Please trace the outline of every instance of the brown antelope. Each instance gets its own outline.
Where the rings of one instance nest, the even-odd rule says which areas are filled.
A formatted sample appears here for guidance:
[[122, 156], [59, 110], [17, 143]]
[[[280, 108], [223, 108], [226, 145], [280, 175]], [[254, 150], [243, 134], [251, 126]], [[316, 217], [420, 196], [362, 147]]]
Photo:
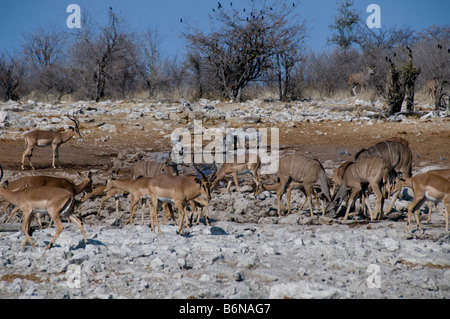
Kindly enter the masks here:
[[[299, 155], [293, 154], [285, 156], [279, 160], [279, 166], [278, 173], [280, 181], [278, 185], [277, 194], [277, 211], [279, 216], [281, 216], [281, 197], [289, 186], [290, 183], [297, 183], [292, 186], [295, 187], [302, 185], [310, 206], [311, 216], [313, 216], [312, 195], [317, 188], [319, 194], [324, 196], [331, 203], [331, 199], [327, 176], [322, 165], [318, 160], [312, 159]], [[263, 187], [262, 183], [258, 183], [255, 193], [260, 192]]]
[[[73, 211], [75, 200], [72, 192], [62, 188], [50, 186], [44, 186], [40, 187], [27, 187], [17, 191], [13, 192], [0, 188], [0, 197], [13, 204], [22, 210], [24, 216], [22, 228], [26, 238], [24, 246], [30, 243], [34, 248], [35, 246], [29, 234], [29, 230], [32, 214], [36, 212], [48, 214], [56, 226], [56, 233], [46, 248], [49, 249], [54, 243], [64, 228], [61, 221], [60, 216], [66, 216], [80, 228], [86, 244], [88, 243], [84, 228], [80, 220], [73, 215]], [[1, 180], [3, 174], [3, 170], [0, 179]]]
[[168, 161], [164, 162], [152, 161], [144, 161], [136, 164], [132, 169], [132, 177], [135, 179], [139, 177], [152, 177], [164, 173], [172, 175], [178, 175], [178, 169], [176, 163], [171, 163]]
[[436, 95], [438, 86], [438, 81], [436, 77], [433, 77], [433, 79], [427, 80], [426, 85], [426, 90], [429, 98], [431, 102], [434, 102], [435, 100]]
[[364, 71], [357, 73], [353, 73], [349, 75], [348, 79], [348, 83], [349, 89], [351, 94], [352, 92], [355, 96], [357, 95], [356, 91], [356, 87], [360, 85], [361, 91], [361, 92], [365, 92], [365, 87], [369, 81], [371, 76], [375, 75], [375, 66], [370, 66], [372, 67], [368, 67], [366, 71]]
[[432, 201], [435, 203], [441, 202], [444, 204], [446, 212], [445, 216], [446, 222], [446, 231], [448, 231], [448, 226], [450, 207], [450, 181], [439, 175], [427, 172], [414, 175], [411, 179], [411, 183], [414, 194], [414, 198], [408, 208], [408, 230], [411, 231], [410, 219], [413, 212], [419, 229], [421, 232], [422, 230], [419, 219], [419, 210], [421, 206], [427, 199]]
[[247, 154], [243, 155], [234, 158], [234, 163], [229, 163], [227, 162], [223, 163], [220, 169], [217, 173], [215, 180], [211, 185], [211, 189], [213, 189], [217, 183], [221, 181], [223, 178], [230, 177], [227, 186], [227, 193], [228, 193], [232, 183], [231, 176], [232, 176], [238, 192], [241, 192], [238, 182], [237, 175], [242, 175], [248, 173], [250, 173], [257, 186], [260, 182], [260, 179], [258, 171], [260, 164], [260, 160], [259, 156], [255, 155], [255, 159], [253, 162], [251, 154]]
[[331, 195], [333, 198], [335, 194], [337, 189], [340, 185], [342, 183], [344, 174], [347, 167], [353, 163], [352, 161], [346, 161], [338, 167], [338, 168], [334, 170], [333, 175], [331, 179], [332, 184]]
[[[291, 211], [291, 207], [290, 203], [291, 201], [291, 195], [292, 189], [300, 189], [301, 192], [305, 195], [305, 199], [301, 206], [300, 205], [299, 211], [301, 211], [306, 203], [308, 199], [305, 193], [305, 191], [302, 183], [292, 182], [291, 182], [287, 188], [286, 191], [287, 197], [288, 209], [286, 215], [289, 215]], [[261, 192], [266, 191], [277, 191], [280, 187], [280, 182], [278, 181], [277, 183], [269, 184], [260, 183], [260, 185], [256, 190], [254, 193], [254, 196], [258, 196]], [[317, 201], [317, 205], [319, 205], [318, 198], [317, 194], [313, 188], [313, 194]]]
[[[28, 187], [35, 187], [48, 186], [57, 187], [65, 189], [69, 191], [75, 196], [79, 194], [84, 191], [88, 192], [92, 192], [92, 172], [89, 172], [87, 178], [80, 173], [78, 174], [84, 179], [78, 184], [76, 184], [71, 180], [67, 178], [50, 176], [29, 176], [18, 179], [9, 183], [6, 189], [10, 191], [16, 191], [23, 188]], [[12, 218], [18, 209], [18, 206], [12, 212], [6, 221], [7, 222]], [[9, 205], [5, 205], [4, 211], [5, 213]]]
[[[369, 157], [378, 156], [384, 159], [389, 166], [390, 170], [393, 171], [404, 178], [410, 178], [412, 175], [412, 153], [408, 145], [408, 141], [402, 138], [395, 137], [378, 143], [368, 148], [363, 149], [355, 155], [355, 162], [365, 157]], [[402, 189], [401, 183], [396, 183], [395, 187], [392, 191], [393, 196], [387, 209], [385, 214], [389, 214], [393, 207], [398, 196]]]
[[[130, 205], [130, 217], [126, 224], [132, 223], [133, 217], [136, 210], [139, 200], [143, 198], [148, 198], [150, 195], [148, 189], [148, 182], [152, 179], [149, 177], [143, 177], [138, 179], [109, 179], [105, 188], [104, 192], [108, 194], [109, 192], [117, 190], [121, 193], [129, 193]], [[162, 206], [167, 214], [164, 221], [171, 215], [173, 219], [173, 212], [169, 210], [168, 204]], [[141, 226], [144, 222], [145, 202], [143, 202], [141, 207], [142, 211], [141, 216]]]
[[[425, 173], [436, 175], [437, 175], [444, 178], [449, 181], [450, 181], [450, 169], [438, 169], [434, 170], [430, 170]], [[425, 223], [429, 223], [431, 220], [432, 205], [434, 203], [436, 208], [439, 212], [445, 216], [444, 212], [440, 210], [438, 206], [438, 202], [434, 202], [431, 199], [429, 202], [428, 213], [428, 217]], [[410, 178], [404, 178], [406, 179], [401, 178], [400, 181], [401, 182], [403, 187], [407, 187], [412, 188], [412, 179]]]
[[[202, 177], [192, 176], [174, 176], [166, 174], [162, 174], [151, 178], [148, 184], [148, 188], [152, 201], [153, 211], [151, 220], [152, 230], [154, 232], [154, 222], [156, 223], [159, 232], [162, 233], [157, 219], [158, 202], [174, 203], [179, 212], [179, 228], [178, 232], [182, 235], [183, 225], [183, 219], [186, 214], [185, 208], [188, 203], [192, 203], [193, 200], [205, 207], [205, 219], [207, 224], [209, 224], [208, 218], [209, 206], [211, 183], [213, 183], [216, 175], [217, 169], [215, 163], [209, 177], [206, 177], [202, 171], [194, 164], [194, 167]], [[204, 199], [199, 196], [203, 195]]]
[[[376, 202], [375, 210], [372, 213], [367, 202], [366, 204], [369, 209], [371, 220], [375, 220], [377, 217], [382, 218], [383, 213], [384, 193], [384, 186], [390, 183], [390, 166], [380, 157], [365, 157], [367, 158], [362, 158], [348, 166], [344, 173], [343, 179], [336, 193], [333, 203], [334, 207], [339, 207], [345, 197], [349, 194], [346, 207], [347, 207], [344, 220], [347, 220], [350, 209], [357, 196], [363, 194], [365, 186], [370, 186], [373, 191], [375, 192], [377, 201]], [[366, 200], [369, 199], [367, 195]]]
[[97, 217], [100, 216], [101, 210], [104, 203], [104, 202], [113, 197], [115, 198], [116, 217], [119, 218], [119, 198], [122, 197], [128, 197], [129, 199], [129, 194], [124, 193], [121, 189], [115, 188], [109, 190], [109, 191], [105, 192], [106, 185], [98, 185], [91, 193], [87, 193], [81, 198], [80, 202], [83, 202], [90, 198], [99, 196], [103, 196], [101, 200], [100, 201], [99, 207], [97, 213]]
[[74, 135], [81, 139], [81, 135], [79, 129], [79, 121], [74, 117], [66, 116], [75, 123], [75, 127], [70, 126], [68, 130], [63, 132], [51, 131], [45, 131], [39, 130], [31, 131], [25, 134], [24, 137], [26, 145], [26, 148], [22, 156], [22, 163], [21, 168], [24, 169], [24, 165], [25, 157], [28, 157], [30, 167], [34, 170], [31, 160], [33, 150], [36, 146], [41, 147], [52, 146], [52, 167], [56, 169], [55, 160], [59, 169], [59, 148], [61, 144], [65, 143], [70, 140]]

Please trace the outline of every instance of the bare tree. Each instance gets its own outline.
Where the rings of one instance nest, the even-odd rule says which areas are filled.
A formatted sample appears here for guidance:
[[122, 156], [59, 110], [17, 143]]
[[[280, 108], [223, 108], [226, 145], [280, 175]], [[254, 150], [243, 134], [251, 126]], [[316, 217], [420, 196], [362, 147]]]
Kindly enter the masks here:
[[[111, 7], [108, 13], [108, 23], [104, 26], [98, 27], [98, 32], [92, 23], [88, 14], [84, 14], [83, 26], [77, 35], [73, 50], [73, 59], [78, 76], [81, 77], [82, 86], [84, 86], [96, 102], [105, 97], [107, 84], [119, 84], [123, 90], [129, 80], [132, 68], [130, 67], [135, 61], [135, 34], [126, 30], [124, 20], [115, 14]], [[116, 73], [121, 73], [121, 77], [115, 78]]]
[[290, 7], [285, 3], [276, 3], [269, 5], [261, 1], [250, 1], [250, 8], [236, 9], [230, 3], [230, 9], [226, 11], [220, 3], [210, 16], [212, 23], [221, 27], [216, 31], [206, 34], [202, 31], [192, 28], [183, 33], [191, 49], [195, 50], [200, 53], [203, 59], [214, 72], [219, 81], [223, 93], [233, 101], [240, 101], [243, 89], [252, 81], [259, 80], [266, 70], [272, 67], [272, 57], [281, 51], [277, 52], [277, 48], [281, 48], [279, 40], [287, 40], [276, 36], [284, 35], [282, 31], [287, 25], [287, 17], [293, 12], [295, 5]]
[[23, 81], [24, 77], [24, 73], [23, 61], [15, 54], [11, 54], [3, 51], [0, 55], [0, 99], [5, 100], [19, 100], [19, 90], [20, 86]]

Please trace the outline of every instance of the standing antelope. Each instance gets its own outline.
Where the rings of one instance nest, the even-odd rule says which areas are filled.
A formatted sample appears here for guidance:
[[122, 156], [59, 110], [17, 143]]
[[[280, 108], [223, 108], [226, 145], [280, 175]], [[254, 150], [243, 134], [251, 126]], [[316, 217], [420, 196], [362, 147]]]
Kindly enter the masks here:
[[62, 132], [52, 131], [45, 131], [39, 130], [31, 131], [25, 134], [24, 137], [26, 145], [26, 148], [22, 156], [22, 163], [21, 168], [24, 169], [24, 165], [25, 157], [28, 157], [30, 167], [34, 170], [31, 160], [33, 150], [36, 146], [41, 147], [52, 146], [52, 167], [56, 169], [55, 163], [55, 159], [59, 169], [59, 147], [64, 143], [70, 140], [74, 135], [81, 139], [81, 135], [79, 129], [79, 121], [74, 117], [66, 116], [75, 123], [75, 127], [69, 126], [69, 130]]
[[360, 85], [361, 91], [361, 92], [365, 92], [365, 87], [369, 81], [371, 76], [375, 75], [375, 66], [367, 67], [367, 71], [363, 71], [358, 73], [353, 73], [349, 75], [348, 80], [348, 84], [350, 92], [351, 94], [352, 92], [355, 96], [357, 95], [356, 91], [356, 87]]
[[[378, 156], [384, 159], [389, 166], [391, 172], [393, 169], [398, 175], [404, 178], [410, 178], [412, 175], [412, 153], [406, 140], [402, 138], [390, 138], [390, 139], [380, 142], [368, 148], [363, 149], [355, 155], [355, 162], [365, 157], [371, 157]], [[401, 183], [396, 183], [395, 189], [391, 191], [393, 195], [388, 208], [385, 214], [389, 214], [394, 205], [397, 198], [402, 189]]]
[[[442, 169], [430, 170], [426, 172], [426, 173], [439, 176], [444, 178], [445, 179], [450, 182], [450, 168], [448, 169]], [[445, 216], [444, 212], [441, 211], [438, 206], [438, 202], [431, 200], [430, 199], [429, 204], [428, 213], [428, 217], [425, 223], [429, 223], [431, 220], [432, 205], [434, 203], [437, 210]], [[400, 183], [405, 187], [413, 188], [412, 182], [412, 178], [404, 178], [406, 179], [400, 178]]]
[[[290, 154], [280, 159], [278, 173], [280, 180], [277, 191], [277, 207], [278, 215], [281, 216], [281, 198], [290, 183], [297, 183], [292, 187], [298, 187], [300, 183], [303, 187], [310, 206], [311, 216], [313, 216], [312, 195], [317, 188], [319, 194], [324, 196], [328, 202], [331, 202], [330, 190], [328, 183], [328, 178], [322, 165], [318, 160], [312, 159], [300, 155]], [[260, 188], [264, 188], [260, 182], [257, 187], [256, 193], [260, 192]]]
[[[357, 196], [363, 194], [365, 186], [369, 186], [375, 192], [377, 201], [376, 202], [375, 210], [372, 212], [367, 202], [366, 205], [368, 207], [371, 220], [382, 217], [383, 213], [384, 193], [384, 186], [388, 183], [390, 183], [390, 168], [386, 161], [380, 157], [367, 157], [358, 160], [347, 167], [344, 173], [342, 182], [337, 191], [332, 204], [336, 208], [340, 205], [345, 197], [349, 194], [346, 207], [347, 207], [344, 220], [347, 220], [350, 209]], [[365, 199], [368, 200], [368, 195]], [[380, 210], [380, 215], [377, 214]]]
[[[24, 216], [22, 228], [26, 238], [24, 246], [30, 243], [34, 248], [35, 246], [29, 234], [29, 230], [32, 214], [36, 212], [48, 214], [56, 226], [56, 233], [46, 248], [49, 249], [54, 243], [64, 228], [61, 221], [60, 216], [66, 216], [80, 228], [86, 244], [88, 243], [84, 228], [80, 220], [73, 215], [73, 211], [75, 200], [73, 194], [69, 191], [62, 188], [50, 186], [43, 186], [41, 187], [27, 187], [17, 191], [13, 192], [0, 188], [0, 197], [13, 204], [23, 211]], [[3, 176], [3, 170], [1, 170], [0, 181]]]
[[413, 176], [411, 179], [412, 188], [414, 193], [414, 197], [408, 208], [408, 230], [411, 231], [410, 219], [413, 212], [419, 229], [422, 230], [419, 219], [419, 209], [424, 202], [428, 199], [436, 203], [443, 202], [446, 212], [445, 216], [446, 222], [446, 231], [448, 231], [449, 216], [450, 208], [450, 181], [441, 176], [429, 172], [425, 172]]
[[[299, 211], [301, 211], [309, 198], [306, 195], [305, 190], [302, 183], [294, 182], [292, 181], [289, 185], [286, 190], [287, 197], [288, 207], [286, 214], [287, 215], [289, 215], [291, 211], [291, 195], [292, 189], [300, 189], [300, 191], [304, 194], [305, 198], [304, 202], [302, 204], [299, 209]], [[278, 182], [271, 184], [265, 184], [261, 182], [254, 193], [254, 196], [257, 196], [259, 194], [264, 191], [277, 191], [280, 187], [280, 183], [278, 180]], [[317, 194], [313, 188], [312, 190], [314, 195], [317, 201], [318, 206], [319, 205], [318, 198]]]
[[[194, 164], [194, 168], [197, 170], [201, 177], [193, 176], [174, 176], [166, 174], [162, 174], [151, 178], [148, 184], [148, 189], [152, 201], [153, 211], [151, 221], [152, 231], [154, 231], [154, 222], [156, 223], [159, 232], [162, 233], [157, 219], [158, 202], [169, 203], [173, 203], [179, 211], [179, 228], [178, 232], [182, 235], [183, 225], [183, 219], [186, 215], [186, 205], [194, 201], [204, 206], [205, 208], [205, 219], [207, 224], [209, 224], [208, 218], [209, 206], [211, 183], [214, 181], [217, 169], [214, 163], [210, 177], [206, 177], [202, 171]], [[200, 198], [202, 194], [206, 199]]]
[[[104, 191], [107, 194], [114, 191], [114, 195], [118, 190], [121, 193], [129, 193], [128, 197], [131, 203], [130, 206], [130, 217], [126, 224], [132, 223], [134, 214], [137, 208], [137, 205], [140, 199], [147, 198], [150, 196], [148, 189], [148, 182], [152, 179], [149, 177], [142, 177], [138, 179], [118, 179], [120, 180], [109, 179], [105, 188]], [[171, 214], [173, 219], [173, 212], [169, 210], [168, 204], [162, 206], [166, 213], [165, 221]], [[141, 225], [143, 225], [144, 221], [145, 203], [143, 203], [141, 209], [142, 207], [141, 220]], [[117, 205], [116, 208], [117, 211]]]
[[434, 78], [429, 80], [426, 82], [426, 88], [428, 96], [431, 102], [434, 102], [435, 100], [436, 95], [438, 86], [438, 81], [436, 77], [432, 77]]
[[217, 183], [225, 177], [230, 177], [227, 186], [227, 193], [228, 193], [232, 183], [231, 176], [232, 176], [238, 192], [241, 192], [238, 182], [237, 175], [241, 175], [243, 174], [250, 173], [257, 186], [260, 182], [260, 178], [258, 173], [258, 169], [260, 165], [260, 160], [259, 156], [255, 155], [255, 161], [252, 161], [252, 155], [247, 153], [246, 154], [235, 158], [233, 163], [224, 162], [217, 174], [215, 180], [211, 185], [211, 189], [213, 189]]

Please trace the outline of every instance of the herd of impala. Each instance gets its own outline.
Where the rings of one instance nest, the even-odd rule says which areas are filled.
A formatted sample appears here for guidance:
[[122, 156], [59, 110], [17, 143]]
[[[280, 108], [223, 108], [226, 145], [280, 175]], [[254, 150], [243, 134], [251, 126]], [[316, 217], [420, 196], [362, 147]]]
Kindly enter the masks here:
[[[419, 209], [426, 200], [430, 200], [430, 214], [433, 203], [442, 202], [445, 207], [446, 231], [448, 231], [448, 216], [450, 209], [450, 169], [434, 170], [412, 176], [412, 154], [406, 139], [394, 137], [357, 152], [354, 161], [347, 161], [335, 170], [332, 179], [328, 178], [322, 165], [318, 160], [295, 154], [286, 155], [279, 159], [278, 179], [276, 183], [268, 184], [262, 181], [258, 173], [260, 159], [254, 162], [250, 160], [247, 154], [240, 158], [236, 158], [234, 163], [224, 163], [218, 171], [215, 162], [209, 168], [210, 172], [206, 176], [202, 168], [192, 164], [198, 175], [180, 175], [176, 164], [151, 161], [138, 163], [132, 170], [132, 179], [117, 179], [113, 172], [106, 184], [92, 189], [92, 173], [83, 177], [82, 183], [77, 184], [66, 178], [47, 176], [27, 176], [8, 183], [4, 182], [0, 190], [0, 198], [7, 202], [3, 209], [6, 214], [9, 204], [16, 206], [7, 221], [20, 209], [23, 214], [22, 229], [26, 237], [24, 246], [28, 244], [35, 246], [29, 234], [30, 221], [33, 213], [48, 214], [56, 226], [56, 233], [46, 248], [51, 247], [63, 229], [60, 217], [63, 216], [74, 222], [80, 229], [86, 243], [88, 242], [82, 222], [75, 216], [74, 207], [79, 202], [74, 199], [76, 195], [85, 192], [80, 202], [94, 196], [103, 196], [98, 212], [99, 215], [103, 202], [113, 196], [116, 200], [116, 213], [119, 217], [118, 197], [125, 196], [130, 200], [130, 216], [128, 222], [132, 221], [138, 202], [142, 202], [142, 225], [147, 198], [151, 200], [150, 218], [152, 231], [156, 228], [162, 233], [156, 215], [161, 205], [166, 215], [163, 224], [170, 216], [176, 224], [173, 212], [174, 207], [179, 211], [179, 231], [181, 235], [185, 223], [189, 226], [192, 221], [193, 212], [197, 209], [197, 225], [204, 209], [205, 223], [209, 225], [208, 212], [212, 189], [223, 179], [228, 178], [227, 193], [230, 188], [233, 179], [237, 189], [240, 193], [237, 175], [250, 173], [256, 185], [255, 197], [263, 191], [276, 191], [277, 213], [282, 216], [281, 201], [284, 192], [288, 195], [288, 215], [290, 211], [290, 196], [293, 188], [299, 189], [306, 197], [301, 209], [307, 200], [313, 217], [313, 196], [318, 203], [322, 199], [322, 214], [329, 214], [332, 218], [336, 217], [342, 203], [346, 199], [344, 221], [357, 199], [361, 199], [364, 212], [366, 207], [371, 220], [383, 218], [383, 205], [385, 199], [390, 198], [390, 204], [386, 213], [390, 212], [403, 187], [413, 188], [414, 197], [408, 208], [408, 228], [411, 232], [410, 217], [413, 212], [420, 231], [422, 230], [419, 220]], [[42, 147], [51, 145], [53, 149], [52, 167], [59, 167], [58, 147], [75, 136], [81, 138], [79, 122], [76, 118], [67, 115], [76, 125], [65, 132], [47, 131], [31, 131], [25, 135], [26, 149], [22, 157], [22, 169], [24, 169], [25, 156], [29, 158], [29, 165], [34, 169], [31, 162], [32, 151], [35, 146]], [[371, 210], [368, 199], [372, 191], [376, 197], [375, 209]], [[0, 165], [0, 182], [3, 177], [3, 169]], [[190, 206], [191, 221], [188, 216]]]

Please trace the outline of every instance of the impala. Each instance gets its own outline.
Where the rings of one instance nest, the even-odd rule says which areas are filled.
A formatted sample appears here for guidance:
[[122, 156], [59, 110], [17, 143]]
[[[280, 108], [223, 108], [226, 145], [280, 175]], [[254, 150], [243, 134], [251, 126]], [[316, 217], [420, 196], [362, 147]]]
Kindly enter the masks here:
[[[56, 233], [46, 248], [49, 249], [54, 243], [64, 228], [61, 221], [60, 216], [66, 216], [80, 228], [86, 244], [88, 243], [84, 228], [80, 220], [73, 215], [73, 211], [75, 200], [72, 192], [62, 188], [50, 186], [44, 186], [40, 187], [27, 187], [17, 191], [13, 192], [0, 188], [0, 197], [13, 204], [23, 211], [24, 216], [22, 229], [26, 237], [23, 247], [28, 243], [35, 248], [35, 246], [29, 234], [29, 230], [32, 214], [36, 212], [48, 214], [56, 226]], [[3, 176], [3, 170], [1, 170], [0, 181]]]
[[[281, 216], [281, 198], [289, 184], [290, 183], [297, 183], [293, 187], [298, 186], [298, 183], [302, 185], [310, 206], [311, 216], [313, 215], [312, 195], [316, 189], [319, 196], [322, 195], [331, 203], [330, 188], [329, 190], [328, 179], [321, 163], [317, 160], [294, 154], [290, 154], [280, 159], [278, 173], [280, 181], [278, 185], [277, 194], [277, 207], [278, 215]], [[255, 192], [258, 193], [263, 186], [262, 183], [259, 183]]]
[[25, 157], [28, 157], [30, 167], [34, 170], [31, 160], [33, 150], [36, 146], [41, 147], [52, 146], [52, 167], [56, 169], [55, 160], [59, 169], [59, 148], [61, 144], [65, 143], [70, 140], [74, 135], [81, 139], [81, 135], [79, 129], [79, 121], [74, 117], [66, 116], [75, 123], [75, 127], [69, 126], [69, 130], [62, 132], [52, 131], [45, 131], [39, 130], [31, 131], [25, 134], [24, 137], [26, 145], [26, 148], [22, 156], [22, 163], [21, 168], [24, 169], [24, 165]]
[[[438, 169], [436, 170], [430, 170], [426, 172], [426, 173], [434, 175], [437, 175], [449, 181], [450, 181], [450, 169]], [[429, 201], [428, 216], [428, 217], [425, 223], [429, 223], [431, 220], [432, 205], [434, 203], [437, 210], [445, 216], [444, 212], [439, 209], [438, 204], [440, 202], [436, 202], [431, 200]], [[400, 178], [400, 183], [405, 187], [413, 188], [412, 182], [412, 178], [404, 178], [406, 179]]]
[[211, 189], [213, 189], [217, 183], [225, 177], [230, 177], [227, 186], [227, 193], [228, 193], [232, 183], [231, 176], [232, 176], [238, 192], [241, 192], [238, 182], [237, 175], [242, 175], [248, 173], [250, 173], [257, 186], [260, 182], [260, 178], [258, 173], [258, 169], [260, 165], [260, 160], [259, 156], [255, 155], [256, 160], [252, 161], [251, 155], [247, 153], [247, 154], [234, 158], [234, 163], [229, 163], [227, 162], [223, 163], [220, 169], [217, 173], [216, 177], [214, 181], [211, 185]]
[[[121, 193], [125, 192], [129, 193], [130, 205], [130, 216], [127, 224], [132, 222], [134, 214], [137, 208], [137, 205], [140, 199], [145, 199], [149, 198], [150, 194], [148, 190], [148, 184], [151, 179], [150, 177], [144, 177], [137, 179], [109, 179], [105, 188], [103, 192], [108, 193], [115, 190], [119, 190]], [[164, 204], [163, 207], [166, 213], [166, 218], [171, 215], [174, 220], [173, 216], [173, 212], [169, 210], [168, 204]], [[145, 202], [142, 203], [141, 226], [144, 222]]]
[[[178, 232], [182, 235], [183, 225], [184, 225], [183, 220], [186, 215], [186, 211], [185, 208], [187, 204], [194, 200], [205, 207], [205, 219], [209, 224], [208, 217], [209, 206], [208, 201], [210, 200], [211, 196], [210, 192], [211, 184], [214, 181], [217, 170], [215, 163], [209, 177], [206, 177], [202, 171], [194, 164], [194, 167], [201, 177], [193, 176], [175, 176], [163, 174], [151, 178], [148, 184], [148, 189], [152, 201], [153, 211], [151, 219], [152, 231], [154, 231], [154, 222], [156, 223], [159, 232], [162, 233], [157, 219], [158, 202], [169, 203], [174, 203], [179, 212], [179, 228]], [[205, 199], [200, 198], [201, 194]]]
[[446, 212], [445, 216], [446, 224], [446, 231], [448, 231], [448, 227], [450, 206], [450, 181], [439, 175], [428, 172], [415, 175], [411, 178], [411, 185], [414, 192], [414, 197], [408, 208], [408, 230], [411, 231], [410, 219], [413, 212], [419, 229], [422, 230], [419, 219], [419, 210], [421, 206], [427, 199], [432, 201], [435, 203], [441, 202], [444, 204]]
[[[10, 191], [16, 191], [22, 189], [26, 187], [35, 187], [48, 186], [57, 187], [65, 189], [69, 191], [75, 196], [84, 191], [88, 192], [92, 192], [92, 172], [89, 172], [88, 176], [83, 176], [79, 171], [79, 175], [84, 179], [78, 184], [76, 184], [71, 180], [67, 178], [50, 176], [29, 176], [18, 179], [9, 183], [6, 189]], [[6, 221], [7, 222], [12, 218], [18, 209], [17, 206], [12, 212]], [[5, 213], [9, 205], [8, 204], [3, 208]]]

